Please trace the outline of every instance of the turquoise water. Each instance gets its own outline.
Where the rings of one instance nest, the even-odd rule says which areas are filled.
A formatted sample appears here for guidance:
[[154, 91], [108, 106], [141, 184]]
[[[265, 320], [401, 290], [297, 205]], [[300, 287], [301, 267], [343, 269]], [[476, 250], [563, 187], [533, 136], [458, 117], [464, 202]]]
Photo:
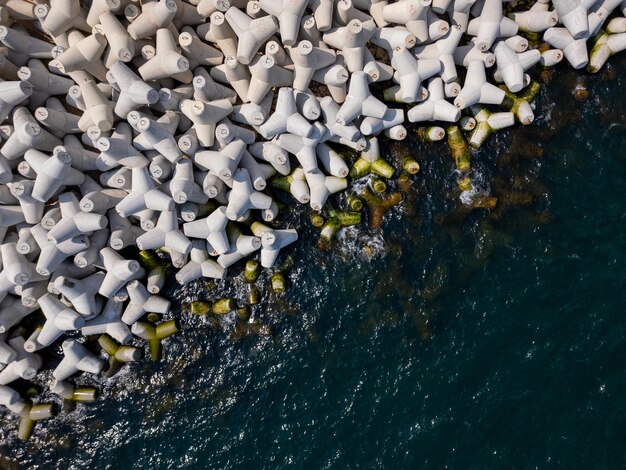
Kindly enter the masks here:
[[[572, 95], [576, 74], [561, 66], [539, 96], [536, 124], [497, 135], [474, 157], [474, 180], [500, 198], [497, 211], [458, 212], [455, 178], [446, 146], [409, 143], [423, 165], [404, 204], [390, 213], [381, 231], [354, 230], [328, 250], [316, 248], [316, 231], [307, 232], [293, 253], [296, 262], [289, 272], [289, 289], [286, 297], [272, 296], [252, 317], [265, 328], [236, 326], [234, 317], [216, 319], [183, 317], [184, 330], [165, 344], [165, 362], [135, 364], [109, 383], [101, 400], [38, 426], [28, 444], [15, 441], [16, 421], [3, 414], [0, 449], [2, 468], [19, 464], [44, 468], [348, 468], [419, 467], [442, 468], [616, 468], [626, 465], [623, 434], [626, 427], [626, 324], [623, 319], [626, 235], [622, 229], [626, 212], [626, 116], [624, 58], [611, 62], [615, 77], [585, 77], [590, 98], [580, 103]], [[199, 283], [175, 294], [179, 302], [204, 296]], [[241, 285], [217, 286], [218, 292], [241, 296]]]

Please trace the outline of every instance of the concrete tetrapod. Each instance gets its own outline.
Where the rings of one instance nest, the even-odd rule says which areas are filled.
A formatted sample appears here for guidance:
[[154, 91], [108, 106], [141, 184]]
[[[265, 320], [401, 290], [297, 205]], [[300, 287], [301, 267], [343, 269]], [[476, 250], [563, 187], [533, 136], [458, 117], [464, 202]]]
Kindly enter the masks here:
[[296, 241], [298, 237], [296, 230], [292, 229], [287, 229], [275, 230], [258, 222], [252, 223], [251, 230], [256, 236], [261, 238], [261, 265], [266, 268], [271, 268], [275, 263], [281, 249]]
[[431, 121], [437, 121], [456, 122], [460, 117], [460, 110], [445, 99], [444, 90], [444, 85], [443, 81], [439, 76], [430, 80], [428, 87], [428, 98], [409, 110], [407, 114], [408, 119], [412, 122]]
[[71, 339], [63, 342], [62, 346], [64, 358], [52, 372], [53, 377], [58, 381], [63, 381], [80, 371], [87, 372], [95, 374], [99, 373], [104, 369], [105, 363], [88, 350], [85, 346], [75, 340]]

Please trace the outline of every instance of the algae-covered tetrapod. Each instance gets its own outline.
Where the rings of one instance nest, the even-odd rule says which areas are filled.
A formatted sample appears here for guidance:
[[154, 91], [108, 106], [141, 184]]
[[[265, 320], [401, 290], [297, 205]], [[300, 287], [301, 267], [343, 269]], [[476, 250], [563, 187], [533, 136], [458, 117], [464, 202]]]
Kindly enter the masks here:
[[403, 198], [401, 193], [397, 192], [393, 192], [386, 194], [382, 197], [375, 194], [367, 187], [360, 195], [360, 196], [368, 207], [369, 221], [372, 228], [379, 228], [382, 224], [383, 218], [389, 210], [400, 203]]
[[170, 320], [156, 324], [145, 321], [138, 321], [133, 324], [131, 331], [137, 336], [147, 341], [148, 343], [152, 360], [157, 361], [162, 358], [162, 341], [172, 335], [178, 332], [179, 328], [176, 320]]
[[471, 153], [470, 148], [466, 140], [458, 126], [449, 126], [446, 131], [448, 140], [448, 144], [457, 170], [462, 173], [466, 173], [470, 171], [471, 167]]

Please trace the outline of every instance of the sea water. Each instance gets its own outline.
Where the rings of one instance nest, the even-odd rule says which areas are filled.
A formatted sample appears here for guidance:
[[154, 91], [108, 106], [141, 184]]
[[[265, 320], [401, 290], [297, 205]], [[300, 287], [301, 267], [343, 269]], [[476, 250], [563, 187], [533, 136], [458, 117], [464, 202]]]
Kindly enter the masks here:
[[[183, 330], [165, 342], [164, 361], [133, 364], [109, 381], [81, 378], [102, 388], [101, 399], [37, 425], [32, 439], [25, 443], [16, 440], [17, 418], [1, 412], [0, 468], [119, 469], [160, 468], [269, 469], [282, 468], [617, 468], [626, 465], [626, 289], [626, 200], [626, 61], [618, 56], [596, 77], [560, 65], [542, 90], [535, 107], [535, 124], [495, 134], [474, 156], [472, 177], [477, 192], [499, 197], [496, 210], [468, 210], [460, 203], [453, 163], [446, 144], [422, 144], [413, 134], [404, 143], [422, 166], [402, 204], [388, 213], [381, 229], [351, 228], [329, 247], [319, 248], [317, 229], [305, 228], [287, 264], [288, 290], [284, 296], [266, 293], [262, 306], [253, 308], [250, 323], [238, 322], [235, 314], [214, 318], [179, 313]], [[177, 310], [187, 301], [225, 295], [244, 296], [244, 285], [240, 281], [205, 285], [202, 281], [172, 292]], [[306, 212], [292, 211], [292, 223], [306, 225]], [[383, 151], [390, 157], [398, 148], [387, 144]]]

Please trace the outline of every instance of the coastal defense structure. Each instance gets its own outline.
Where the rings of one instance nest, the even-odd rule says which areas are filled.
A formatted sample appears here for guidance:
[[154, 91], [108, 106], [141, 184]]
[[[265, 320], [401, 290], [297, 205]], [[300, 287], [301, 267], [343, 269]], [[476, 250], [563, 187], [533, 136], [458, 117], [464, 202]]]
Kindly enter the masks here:
[[[455, 163], [460, 201], [472, 203], [471, 155], [495, 131], [518, 124], [530, 125], [535, 117], [531, 103], [540, 89], [532, 74], [565, 59], [573, 68], [598, 72], [610, 57], [626, 48], [625, 4], [617, 0], [539, 0], [530, 4], [497, 0], [160, 0], [141, 2], [55, 0], [0, 2], [0, 403], [20, 418], [20, 438], [28, 438], [36, 422], [53, 416], [53, 404], [30, 401], [18, 393], [20, 381], [36, 381], [63, 399], [78, 402], [95, 401], [98, 391], [72, 382], [77, 374], [113, 375], [123, 364], [140, 360], [144, 343], [155, 360], [161, 358], [163, 341], [179, 330], [175, 315], [161, 290], [170, 282], [183, 284], [201, 279], [225, 280], [244, 264], [251, 306], [259, 302], [253, 283], [267, 269], [275, 292], [283, 292], [286, 280], [278, 266], [299, 237], [297, 228], [286, 222], [290, 204], [308, 205], [311, 221], [327, 242], [342, 228], [360, 223], [365, 202], [373, 226], [378, 227], [386, 210], [402, 200], [400, 193], [385, 194], [388, 179], [419, 173], [420, 163], [409, 155], [395, 167], [382, 156], [378, 139], [404, 140], [419, 122], [418, 138], [427, 143], [447, 139]], [[245, 319], [247, 308], [229, 298], [195, 303], [191, 313], [228, 315], [233, 312]], [[349, 189], [348, 210], [338, 209], [333, 195]]]

